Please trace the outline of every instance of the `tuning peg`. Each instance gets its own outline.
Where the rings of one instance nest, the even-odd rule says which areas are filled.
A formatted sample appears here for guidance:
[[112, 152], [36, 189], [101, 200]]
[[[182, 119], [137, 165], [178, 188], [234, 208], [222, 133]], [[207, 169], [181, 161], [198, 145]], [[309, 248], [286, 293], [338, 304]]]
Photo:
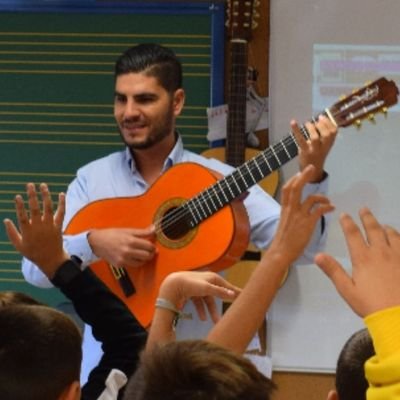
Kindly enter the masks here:
[[347, 96], [345, 95], [341, 95], [339, 98], [340, 102], [341, 101], [345, 100]]
[[251, 23], [252, 29], [256, 29], [258, 27], [258, 23], [256, 21], [252, 21], [252, 25]]
[[371, 114], [368, 115], [368, 118], [370, 122], [374, 124], [376, 123], [375, 116], [375, 115], [371, 113]]
[[362, 124], [360, 119], [356, 119], [358, 120], [355, 120], [354, 124], [358, 130], [359, 129], [360, 129]]
[[388, 108], [386, 107], [382, 107], [381, 111], [385, 116], [386, 117], [388, 112]]

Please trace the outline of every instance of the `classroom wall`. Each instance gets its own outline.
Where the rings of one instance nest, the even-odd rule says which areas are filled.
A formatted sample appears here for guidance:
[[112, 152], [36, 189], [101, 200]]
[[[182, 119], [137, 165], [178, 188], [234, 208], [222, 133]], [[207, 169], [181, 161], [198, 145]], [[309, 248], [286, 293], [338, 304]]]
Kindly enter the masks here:
[[[293, 118], [303, 122], [340, 100], [341, 95], [351, 95], [352, 91], [383, 76], [400, 85], [400, 38], [397, 21], [400, 10], [400, 2], [393, 0], [382, 2], [367, 0], [362, 2], [345, 0], [298, 0], [294, 8], [292, 0], [270, 0], [270, 86], [270, 138], [274, 143], [286, 136], [289, 130], [288, 121]], [[351, 267], [346, 245], [339, 223], [339, 213], [346, 212], [358, 219], [358, 209], [367, 205], [382, 222], [399, 228], [400, 224], [398, 209], [399, 190], [396, 184], [398, 177], [398, 161], [400, 113], [399, 105], [389, 108], [387, 115], [376, 113], [375, 122], [365, 119], [360, 129], [354, 126], [341, 128], [326, 164], [326, 168], [330, 175], [329, 196], [336, 208], [330, 218], [326, 251], [336, 257], [349, 272]], [[337, 294], [332, 285], [316, 265], [311, 262], [292, 269], [287, 281], [274, 303], [270, 323], [270, 346], [274, 365], [282, 370], [333, 371], [337, 355], [345, 340], [363, 325], [362, 320], [355, 315]], [[297, 172], [297, 162], [289, 163], [281, 169], [283, 181]], [[376, 85], [373, 92], [385, 94], [385, 90]]]
[[[300, 399], [317, 400], [322, 400], [326, 398], [328, 391], [334, 387], [334, 375], [331, 373], [305, 373], [281, 371], [273, 372], [273, 380], [278, 386], [278, 391], [275, 393], [274, 400], [296, 400]], [[260, 0], [260, 4], [257, 9], [260, 15], [257, 28], [253, 32], [253, 36], [249, 43], [249, 65], [254, 66], [258, 71], [257, 91], [262, 96], [268, 96], [269, 82], [269, 70], [270, 26], [269, 20], [270, 16], [270, 0]], [[268, 132], [262, 132], [258, 135], [261, 140], [263, 148], [268, 144]]]

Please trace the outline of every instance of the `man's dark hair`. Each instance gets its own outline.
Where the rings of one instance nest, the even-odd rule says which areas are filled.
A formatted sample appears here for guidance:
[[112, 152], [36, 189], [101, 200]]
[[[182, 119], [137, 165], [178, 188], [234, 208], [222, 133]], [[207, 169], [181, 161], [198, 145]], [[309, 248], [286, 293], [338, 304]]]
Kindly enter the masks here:
[[163, 346], [156, 347], [153, 351], [142, 353], [141, 363], [137, 371], [128, 383], [123, 400], [208, 400], [212, 399], [225, 400], [267, 400], [271, 398], [271, 393], [276, 387], [274, 383], [261, 373], [257, 369], [250, 361], [241, 356], [219, 346], [206, 341], [198, 340], [189, 340], [169, 343]]
[[341, 351], [337, 362], [336, 375], [336, 380], [335, 385], [339, 400], [365, 400], [368, 383], [365, 377], [364, 365], [367, 360], [375, 354], [372, 340], [367, 329], [362, 329], [351, 336], [345, 344]]
[[170, 93], [174, 93], [177, 89], [182, 88], [182, 67], [180, 61], [172, 50], [161, 45], [150, 43], [137, 45], [126, 50], [117, 60], [115, 66], [115, 78], [122, 74], [133, 73], [144, 73], [145, 75], [155, 77], [163, 88]]
[[79, 381], [82, 356], [81, 344], [82, 340], [80, 332], [75, 323], [66, 315], [47, 306], [35, 305], [11, 305], [0, 308], [0, 400], [53, 400], [59, 397], [66, 388], [75, 381]]

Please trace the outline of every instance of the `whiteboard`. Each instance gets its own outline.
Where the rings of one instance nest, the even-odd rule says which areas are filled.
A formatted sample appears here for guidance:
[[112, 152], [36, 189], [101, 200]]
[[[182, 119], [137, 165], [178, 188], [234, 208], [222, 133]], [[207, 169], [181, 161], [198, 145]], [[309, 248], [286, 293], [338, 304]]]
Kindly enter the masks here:
[[[272, 144], [287, 135], [290, 119], [294, 118], [303, 123], [317, 112], [337, 101], [340, 93], [345, 94], [383, 75], [400, 85], [400, 33], [398, 27], [400, 4], [397, 0], [335, 0], [297, 0], [295, 8], [291, 0], [271, 0], [270, 84], [270, 139]], [[269, 313], [268, 324], [268, 346], [274, 370], [325, 372], [334, 372], [339, 351], [351, 333], [363, 327], [362, 320], [353, 314], [336, 292], [333, 286], [317, 266], [313, 265], [293, 267], [287, 280], [281, 289]], [[361, 130], [351, 127], [341, 129], [333, 149], [328, 159], [326, 168], [330, 175], [329, 195], [336, 207], [329, 224], [326, 251], [338, 258], [349, 269], [348, 254], [337, 218], [342, 211], [357, 217], [358, 208], [368, 205], [381, 221], [400, 228], [400, 215], [397, 210], [400, 199], [400, 187], [397, 181], [399, 175], [400, 129], [400, 111], [398, 105], [390, 110], [386, 120], [383, 115], [376, 116], [376, 125], [365, 121]], [[282, 168], [282, 181], [286, 180], [298, 170], [296, 160]]]

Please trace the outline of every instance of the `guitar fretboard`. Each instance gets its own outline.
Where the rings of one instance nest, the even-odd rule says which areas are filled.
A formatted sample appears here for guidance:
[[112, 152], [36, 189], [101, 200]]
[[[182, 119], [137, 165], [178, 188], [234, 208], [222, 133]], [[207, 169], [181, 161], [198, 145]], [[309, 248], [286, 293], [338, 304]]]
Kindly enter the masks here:
[[244, 40], [232, 40], [230, 44], [231, 50], [231, 68], [228, 102], [227, 132], [226, 145], [226, 160], [227, 164], [237, 167], [243, 164], [245, 160], [246, 136], [246, 106], [247, 84], [247, 42]]
[[[291, 133], [279, 142], [262, 151], [254, 157], [243, 164], [231, 173], [203, 191], [195, 197], [187, 201], [170, 213], [162, 223], [166, 226], [179, 225], [179, 230], [182, 234], [198, 225], [203, 221], [214, 214], [219, 210], [233, 201], [262, 179], [298, 155], [298, 146], [294, 135]], [[301, 126], [301, 131], [304, 137], [308, 139], [309, 135], [305, 127]]]
[[[298, 148], [295, 138], [291, 132], [284, 139], [262, 151], [229, 174], [209, 187], [193, 198], [170, 210], [162, 219], [161, 223], [163, 231], [170, 237], [177, 238], [185, 234], [237, 198], [266, 176], [297, 156]], [[395, 83], [382, 77], [348, 96], [323, 112], [336, 126], [345, 127], [357, 122], [380, 111], [386, 114], [387, 108], [397, 103], [399, 91]], [[309, 135], [304, 125], [300, 129], [305, 139], [309, 140]], [[317, 119], [312, 117], [311, 121], [315, 123]]]

